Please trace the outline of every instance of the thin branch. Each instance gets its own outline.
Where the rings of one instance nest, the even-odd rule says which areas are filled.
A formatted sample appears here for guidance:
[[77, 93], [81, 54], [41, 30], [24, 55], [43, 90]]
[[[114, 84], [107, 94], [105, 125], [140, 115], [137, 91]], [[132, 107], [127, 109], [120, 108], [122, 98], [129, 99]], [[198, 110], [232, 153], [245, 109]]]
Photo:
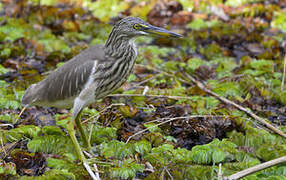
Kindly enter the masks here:
[[99, 112], [92, 116], [82, 122], [83, 124], [89, 121], [98, 116], [100, 116], [98, 115], [110, 108], [116, 106], [123, 106], [126, 104], [120, 103], [116, 104], [112, 104], [109, 106], [105, 108]]
[[286, 73], [286, 56], [285, 54], [284, 61], [283, 74], [282, 78], [281, 87], [281, 92], [284, 91], [285, 75]]
[[173, 176], [171, 174], [167, 168], [165, 166], [164, 168], [165, 170], [171, 179], [172, 180], [174, 180]]
[[[1, 141], [1, 149], [2, 149], [1, 151], [4, 152], [4, 156], [3, 157], [6, 157], [7, 155], [6, 149], [5, 150], [4, 143], [3, 143], [3, 140], [2, 137], [1, 137], [0, 141]], [[1, 157], [2, 158], [2, 157]], [[4, 158], [3, 159], [4, 159]]]
[[0, 127], [11, 126], [9, 127], [13, 128], [15, 127], [11, 124], [0, 124]]
[[223, 164], [219, 163], [219, 169], [218, 176], [218, 180], [223, 180], [222, 169], [222, 165]]
[[[229, 118], [229, 116], [225, 115], [193, 115], [191, 116], [185, 116], [185, 118], [211, 118], [209, 117], [214, 118], [214, 117], [216, 118], [220, 117], [221, 118]], [[144, 126], [146, 124], [148, 124], [161, 121], [167, 119], [171, 119], [169, 118], [159, 118], [161, 119], [157, 119], [149, 121], [145, 123], [144, 122]]]
[[135, 85], [135, 86], [139, 86], [145, 83], [158, 77], [160, 74], [157, 74], [153, 76], [140, 82], [136, 84]]
[[[92, 123], [90, 129], [88, 138], [88, 142], [91, 142], [92, 133], [94, 128], [94, 123]], [[97, 115], [97, 117], [98, 117], [98, 116]]]
[[165, 75], [170, 77], [174, 77], [178, 79], [180, 81], [186, 84], [192, 85], [190, 84], [191, 83], [187, 81], [179, 77], [178, 77], [174, 74], [169, 73], [155, 68], [147, 65], [147, 66], [145, 65], [137, 64], [134, 66], [141, 67], [153, 70], [153, 71], [164, 74]]
[[87, 162], [83, 162], [83, 164], [85, 168], [93, 180], [101, 180], [99, 179], [98, 179], [91, 169]]
[[224, 178], [226, 180], [235, 180], [249, 175], [259, 171], [276, 165], [282, 163], [286, 162], [286, 156], [284, 156], [279, 158], [260, 164], [255, 166], [244, 170], [236, 173], [228, 177]]
[[94, 157], [89, 153], [87, 151], [83, 151], [83, 152], [87, 157], [91, 159], [92, 158]]
[[184, 73], [188, 79], [198, 86], [201, 89], [212, 96], [213, 96], [219, 100], [225, 103], [231, 105], [240, 110], [244, 112], [263, 124], [268, 128], [274, 132], [285, 138], [286, 138], [286, 134], [285, 134], [281, 131], [266, 121], [262, 118], [253, 113], [250, 109], [245, 108], [237, 104], [236, 103], [225, 98], [220, 96], [214, 92], [207, 88], [206, 88], [204, 84], [198, 81], [190, 75], [186, 73]]
[[112, 94], [107, 96], [112, 97], [147, 97], [162, 98], [167, 98], [177, 100], [182, 99], [186, 99], [193, 100], [193, 98], [189, 97], [178, 96], [174, 96], [158, 95], [151, 95], [135, 94]]
[[95, 174], [98, 180], [100, 180], [99, 171], [96, 164], [94, 163], [93, 165], [95, 170]]

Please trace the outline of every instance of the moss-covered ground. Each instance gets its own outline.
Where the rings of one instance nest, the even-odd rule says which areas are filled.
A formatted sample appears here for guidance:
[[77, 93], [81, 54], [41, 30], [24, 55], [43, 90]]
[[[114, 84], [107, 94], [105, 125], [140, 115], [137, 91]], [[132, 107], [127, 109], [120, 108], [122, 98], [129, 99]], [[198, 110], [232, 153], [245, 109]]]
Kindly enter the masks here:
[[[286, 89], [283, 83], [283, 72], [286, 43], [286, 0], [279, 0], [160, 0], [96, 0], [2, 0], [0, 6], [0, 179], [89, 179], [89, 175], [80, 164], [66, 130], [66, 124], [71, 118], [71, 110], [39, 107], [30, 107], [18, 118], [21, 107], [20, 102], [26, 88], [46, 77], [48, 73], [86, 48], [95, 44], [104, 44], [112, 28], [113, 23], [126, 16], [137, 16], [154, 25], [164, 27], [185, 36], [180, 39], [149, 38], [143, 37], [136, 41], [139, 49], [136, 65], [127, 82], [113, 94], [84, 109], [82, 119], [84, 127], [90, 138], [94, 153], [88, 158], [91, 166], [96, 163], [101, 179], [218, 179], [219, 163], [224, 177], [252, 166], [286, 155], [286, 140], [268, 129], [262, 124], [244, 112], [211, 96], [191, 81], [188, 75], [203, 83], [209, 89], [251, 111], [276, 127], [286, 134]], [[245, 177], [244, 179], [286, 179], [286, 164], [281, 164]]]

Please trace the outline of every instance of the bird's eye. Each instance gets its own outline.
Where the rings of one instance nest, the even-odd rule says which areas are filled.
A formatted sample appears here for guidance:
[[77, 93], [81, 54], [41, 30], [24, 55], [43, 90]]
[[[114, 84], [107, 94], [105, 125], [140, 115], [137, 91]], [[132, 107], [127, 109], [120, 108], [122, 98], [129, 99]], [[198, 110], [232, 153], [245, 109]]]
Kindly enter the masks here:
[[135, 24], [133, 27], [134, 29], [139, 30], [141, 27], [141, 25], [139, 24]]

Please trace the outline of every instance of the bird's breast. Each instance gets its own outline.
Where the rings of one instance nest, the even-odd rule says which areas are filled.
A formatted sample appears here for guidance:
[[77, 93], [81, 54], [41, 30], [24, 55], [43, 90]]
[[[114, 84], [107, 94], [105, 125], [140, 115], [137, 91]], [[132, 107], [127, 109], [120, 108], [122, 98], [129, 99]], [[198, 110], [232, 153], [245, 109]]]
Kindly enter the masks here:
[[103, 71], [98, 71], [95, 75], [95, 77], [102, 77], [100, 78], [95, 78], [96, 87], [95, 94], [96, 99], [102, 98], [113, 92], [115, 90], [119, 88], [127, 79], [129, 75], [132, 71], [136, 58], [136, 54], [138, 53], [132, 49], [128, 49], [130, 50], [124, 53], [123, 53], [122, 57], [121, 57], [117, 59], [110, 65], [105, 64], [105, 68], [102, 68]]

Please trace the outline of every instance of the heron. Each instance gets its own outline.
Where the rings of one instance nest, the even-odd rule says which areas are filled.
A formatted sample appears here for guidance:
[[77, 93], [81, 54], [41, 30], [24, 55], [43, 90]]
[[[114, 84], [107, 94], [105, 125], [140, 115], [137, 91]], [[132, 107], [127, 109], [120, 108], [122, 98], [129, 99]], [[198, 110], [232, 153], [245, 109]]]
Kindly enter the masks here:
[[179, 38], [181, 35], [150, 24], [137, 17], [126, 17], [116, 23], [115, 24], [107, 40], [104, 45], [96, 45], [89, 48], [80, 53], [49, 74], [46, 78], [39, 82], [28, 87], [23, 96], [21, 102], [25, 109], [30, 106], [37, 106], [63, 108], [73, 108], [71, 120], [67, 123], [67, 130], [75, 148], [78, 157], [82, 162], [86, 162], [86, 159], [75, 135], [74, 125], [76, 125], [80, 133], [84, 147], [90, 150], [91, 146], [89, 141], [81, 124], [80, 115], [83, 109], [87, 106], [108, 95], [121, 86], [126, 81], [134, 66], [137, 55], [137, 48], [135, 44], [136, 38], [140, 36], [158, 35], [159, 36]]

